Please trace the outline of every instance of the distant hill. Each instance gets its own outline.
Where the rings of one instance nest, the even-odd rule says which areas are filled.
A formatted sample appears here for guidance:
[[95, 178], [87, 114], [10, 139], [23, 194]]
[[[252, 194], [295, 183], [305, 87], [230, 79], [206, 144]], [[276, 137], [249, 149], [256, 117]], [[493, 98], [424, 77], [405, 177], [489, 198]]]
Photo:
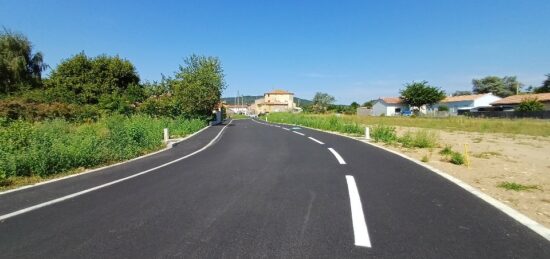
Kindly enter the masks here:
[[[242, 100], [244, 100], [244, 103], [248, 105], [252, 104], [257, 99], [263, 98], [263, 95], [259, 96], [244, 96], [243, 95]], [[294, 101], [298, 106], [302, 106], [311, 104], [313, 102], [312, 101], [295, 97], [294, 96]], [[222, 100], [223, 101], [230, 105], [236, 104], [235, 103], [235, 97], [223, 97]]]

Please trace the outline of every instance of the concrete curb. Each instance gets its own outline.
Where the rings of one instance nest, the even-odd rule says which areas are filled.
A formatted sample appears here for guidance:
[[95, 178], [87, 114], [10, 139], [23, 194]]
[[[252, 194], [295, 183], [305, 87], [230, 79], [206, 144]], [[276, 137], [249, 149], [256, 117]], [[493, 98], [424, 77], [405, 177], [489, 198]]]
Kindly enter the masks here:
[[171, 140], [167, 143], [165, 148], [137, 157], [127, 160], [108, 165], [104, 166], [98, 168], [88, 169], [83, 172], [78, 173], [69, 175], [40, 182], [34, 184], [26, 185], [12, 189], [0, 192], [0, 195], [2, 195], [42, 185], [74, 177], [94, 172], [102, 170], [120, 165], [151, 156], [168, 150], [175, 146], [179, 143], [198, 134], [203, 131], [210, 127], [210, 125], [207, 125], [200, 130], [189, 135], [185, 137]]
[[[316, 131], [323, 132], [348, 138], [370, 145], [394, 154], [413, 162], [437, 174], [460, 187], [491, 205], [512, 218], [535, 232], [550, 242], [550, 229], [503, 203], [492, 197], [482, 192], [476, 188], [438, 169], [406, 155], [360, 138], [350, 136], [337, 132], [323, 130], [300, 125], [289, 124], [285, 123], [274, 123], [268, 122], [270, 124], [280, 124], [292, 126], [298, 126]], [[262, 121], [263, 123], [267, 122]]]

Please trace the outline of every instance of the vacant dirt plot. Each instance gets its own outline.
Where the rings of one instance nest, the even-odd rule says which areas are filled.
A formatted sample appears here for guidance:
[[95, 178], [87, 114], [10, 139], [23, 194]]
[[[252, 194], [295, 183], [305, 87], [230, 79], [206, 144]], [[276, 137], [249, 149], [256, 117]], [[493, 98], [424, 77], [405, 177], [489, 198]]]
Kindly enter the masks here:
[[[432, 130], [439, 134], [441, 147], [430, 149], [410, 149], [389, 145], [384, 145], [391, 149], [396, 150], [416, 159], [425, 161], [432, 166], [450, 174], [479, 189], [493, 197], [507, 204], [547, 227], [550, 227], [550, 137], [515, 135], [496, 133], [482, 133], [455, 131]], [[465, 154], [467, 148], [470, 165], [456, 165], [447, 161], [446, 157], [439, 153], [445, 145], [449, 145], [453, 150]], [[397, 132], [399, 136], [408, 131], [414, 131], [418, 128], [398, 127]], [[526, 190], [513, 190], [515, 186], [524, 186]], [[506, 182], [508, 189], [497, 186]]]

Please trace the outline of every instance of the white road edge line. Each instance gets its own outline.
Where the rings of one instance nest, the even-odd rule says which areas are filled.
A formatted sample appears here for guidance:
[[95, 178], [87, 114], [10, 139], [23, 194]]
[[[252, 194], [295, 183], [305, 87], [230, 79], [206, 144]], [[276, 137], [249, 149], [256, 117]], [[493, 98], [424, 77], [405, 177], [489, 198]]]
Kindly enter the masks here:
[[[343, 137], [358, 141], [366, 144], [386, 151], [402, 157], [437, 174], [460, 187], [475, 196], [496, 208], [507, 215], [530, 229], [544, 238], [550, 241], [550, 229], [500, 201], [486, 194], [474, 187], [456, 178], [445, 172], [420, 161], [398, 152], [370, 142], [366, 140], [361, 140], [341, 133], [317, 129], [305, 126], [301, 126], [301, 127], [313, 130]], [[284, 125], [290, 125], [289, 123]]]
[[346, 179], [350, 198], [351, 211], [352, 215], [352, 220], [354, 232], [355, 245], [358, 246], [368, 247], [371, 248], [371, 243], [364, 214], [360, 197], [354, 177], [350, 175], [346, 175]]
[[290, 129], [288, 128], [283, 128], [285, 127], [281, 128], [288, 131], [290, 131]]
[[307, 137], [313, 141], [318, 143], [319, 144], [324, 145], [324, 143], [312, 137]]
[[6, 214], [0, 216], [0, 222], [6, 219], [22, 214], [41, 208], [57, 203], [91, 192], [100, 189], [110, 186], [123, 181], [131, 179], [136, 177], [156, 170], [185, 159], [194, 155], [201, 152], [215, 143], [230, 123], [231, 125], [232, 119], [227, 125], [223, 127], [217, 135], [205, 146], [200, 149], [193, 152], [187, 155], [171, 161], [153, 168], [137, 173], [133, 175], [110, 182], [94, 187], [78, 192], [45, 202], [22, 209]]
[[294, 131], [292, 132], [302, 136], [305, 136], [305, 134], [300, 132]]
[[346, 164], [345, 160], [332, 148], [328, 148], [328, 149], [336, 158], [340, 164]]
[[127, 163], [154, 155], [168, 150], [172, 148], [174, 144], [184, 141], [194, 136], [211, 127], [210, 125], [204, 127], [200, 130], [182, 138], [176, 140], [172, 144], [172, 146], [168, 146], [164, 148], [154, 152], [150, 153], [137, 157], [124, 161], [119, 162], [117, 163], [95, 168], [89, 169], [84, 171], [84, 172], [73, 174], [67, 176], [56, 178], [49, 180], [23, 186], [17, 188], [4, 191], [0, 192], [0, 195], [2, 195], [27, 189], [59, 181], [78, 176], [90, 173], [95, 172]]

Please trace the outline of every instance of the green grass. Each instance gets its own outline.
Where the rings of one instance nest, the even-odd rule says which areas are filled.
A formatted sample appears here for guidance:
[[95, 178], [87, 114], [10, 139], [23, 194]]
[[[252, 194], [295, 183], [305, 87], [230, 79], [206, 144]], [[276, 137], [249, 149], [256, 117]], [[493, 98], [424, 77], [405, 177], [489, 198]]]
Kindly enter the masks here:
[[433, 148], [438, 146], [438, 142], [439, 138], [435, 132], [427, 130], [421, 130], [414, 132], [407, 132], [401, 137], [397, 140], [405, 147], [410, 148]]
[[459, 152], [453, 151], [451, 147], [450, 146], [446, 146], [438, 153], [444, 156], [448, 162], [458, 165], [461, 165], [465, 163], [467, 161], [466, 160], [463, 154]]
[[450, 146], [445, 146], [439, 153], [442, 155], [447, 156], [451, 155], [453, 152], [454, 154], [454, 152]]
[[540, 187], [536, 185], [525, 185], [517, 183], [511, 182], [503, 182], [499, 184], [498, 183], [497, 187], [502, 188], [507, 190], [518, 191], [529, 191], [531, 190], [540, 189]]
[[450, 157], [449, 162], [453, 164], [460, 165], [464, 164], [465, 163], [465, 159], [464, 157], [461, 153], [457, 152], [453, 152]]
[[356, 122], [345, 120], [340, 117], [333, 115], [316, 116], [316, 115], [293, 114], [289, 113], [270, 113], [268, 117], [269, 122], [285, 123], [295, 125], [299, 125], [314, 128], [331, 131], [351, 134], [358, 135], [363, 135], [365, 130], [363, 126], [362, 126]]
[[95, 123], [70, 123], [61, 119], [38, 122], [17, 121], [0, 127], [0, 182], [0, 187], [23, 181], [27, 178], [46, 178], [56, 174], [74, 171], [83, 168], [89, 168], [133, 158], [146, 153], [162, 148], [163, 128], [168, 127], [172, 137], [184, 136], [197, 131], [207, 125], [203, 120], [156, 118], [143, 115], [128, 117], [118, 115], [104, 118]]
[[248, 119], [249, 117], [245, 115], [241, 114], [233, 114], [229, 115], [229, 118], [234, 119]]
[[[385, 116], [370, 116], [342, 115], [338, 117], [342, 124], [355, 125], [352, 130], [355, 133], [362, 134], [364, 130], [363, 125], [384, 125], [393, 126], [414, 127], [430, 129], [438, 129], [452, 131], [464, 131], [471, 132], [521, 134], [535, 136], [550, 136], [550, 120], [528, 119], [508, 119], [486, 118], [474, 118], [457, 116], [441, 118], [423, 117], [417, 117], [413, 118], [409, 117]], [[301, 114], [279, 113], [273, 113], [269, 115], [269, 120], [275, 122], [302, 122], [310, 124], [311, 127], [320, 128], [313, 126], [318, 123], [313, 121], [326, 121], [335, 116], [324, 114]], [[338, 131], [334, 126], [326, 126], [322, 129]]]
[[372, 131], [371, 135], [372, 139], [376, 142], [382, 142], [390, 144], [395, 142], [399, 139], [398, 138], [395, 131], [395, 127], [388, 126], [382, 125], [377, 125], [373, 127], [372, 126]]

